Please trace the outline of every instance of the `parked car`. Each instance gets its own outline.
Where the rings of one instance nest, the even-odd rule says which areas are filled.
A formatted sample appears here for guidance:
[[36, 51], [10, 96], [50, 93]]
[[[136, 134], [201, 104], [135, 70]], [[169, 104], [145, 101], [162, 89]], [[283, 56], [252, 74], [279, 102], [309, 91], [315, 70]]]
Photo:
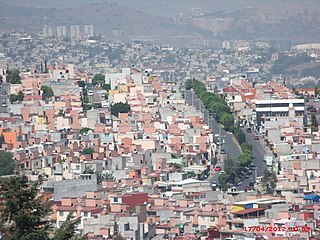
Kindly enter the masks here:
[[221, 167], [220, 166], [216, 166], [214, 170], [217, 171], [221, 171]]
[[259, 136], [255, 135], [254, 138], [254, 140], [259, 140]]
[[246, 191], [250, 191], [251, 189], [251, 187], [250, 186], [246, 186], [245, 189]]
[[252, 131], [250, 127], [245, 130], [249, 133], [253, 132]]
[[220, 151], [221, 154], [226, 154], [226, 150], [225, 149], [221, 149], [221, 153]]

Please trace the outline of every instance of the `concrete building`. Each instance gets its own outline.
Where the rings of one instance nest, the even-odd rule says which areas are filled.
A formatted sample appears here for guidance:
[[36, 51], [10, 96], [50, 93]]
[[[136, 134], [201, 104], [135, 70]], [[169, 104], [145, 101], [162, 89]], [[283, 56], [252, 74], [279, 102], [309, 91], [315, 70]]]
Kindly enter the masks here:
[[93, 25], [84, 25], [84, 36], [89, 37], [94, 36], [94, 29]]
[[71, 25], [70, 28], [70, 36], [71, 38], [75, 38], [79, 39], [80, 38], [80, 34], [81, 34], [79, 25]]
[[66, 37], [67, 35], [67, 31], [66, 26], [57, 26], [57, 37], [59, 38]]
[[45, 26], [42, 31], [44, 36], [44, 37], [49, 38], [47, 37], [52, 37], [53, 36], [53, 32], [51, 27]]
[[291, 121], [295, 121], [299, 122], [302, 126], [306, 124], [306, 110], [305, 106], [304, 99], [273, 99], [269, 100], [257, 100], [255, 104], [256, 104], [256, 116], [257, 126], [260, 127], [265, 124], [266, 120], [273, 118], [277, 121], [277, 118], [285, 118], [285, 122]]

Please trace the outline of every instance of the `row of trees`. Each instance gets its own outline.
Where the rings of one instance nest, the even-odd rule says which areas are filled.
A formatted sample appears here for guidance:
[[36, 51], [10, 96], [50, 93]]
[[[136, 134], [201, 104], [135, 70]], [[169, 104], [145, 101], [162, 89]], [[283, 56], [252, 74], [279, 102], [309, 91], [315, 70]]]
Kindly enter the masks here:
[[218, 95], [214, 93], [209, 93], [206, 89], [205, 85], [199, 81], [194, 79], [186, 81], [186, 89], [188, 90], [193, 89], [196, 94], [200, 99], [209, 111], [215, 117], [217, 121], [224, 125], [225, 129], [232, 132], [236, 138], [241, 147], [242, 153], [235, 161], [228, 156], [224, 163], [225, 165], [225, 173], [219, 175], [219, 182], [223, 190], [226, 190], [228, 183], [235, 181], [235, 177], [245, 171], [245, 167], [251, 164], [252, 158], [252, 146], [246, 143], [245, 135], [242, 129], [240, 129], [238, 125], [235, 125], [234, 118], [225, 100]]
[[225, 101], [224, 99], [220, 98], [220, 96], [214, 93], [211, 93], [207, 91], [205, 85], [201, 82], [197, 80], [193, 79], [194, 80], [187, 80], [186, 85], [186, 89], [188, 90], [193, 89], [195, 93], [200, 99], [205, 106], [208, 111], [212, 114], [219, 123], [223, 124], [226, 130], [230, 131], [232, 126], [234, 125], [234, 119], [229, 107]]

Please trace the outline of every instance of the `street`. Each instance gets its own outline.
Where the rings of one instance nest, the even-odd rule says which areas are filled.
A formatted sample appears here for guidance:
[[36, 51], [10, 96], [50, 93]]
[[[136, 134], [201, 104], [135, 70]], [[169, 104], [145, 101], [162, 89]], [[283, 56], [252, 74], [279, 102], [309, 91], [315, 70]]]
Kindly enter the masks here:
[[[249, 175], [244, 177], [241, 183], [237, 186], [237, 190], [245, 190], [246, 186], [249, 186], [249, 182], [255, 182], [257, 176], [261, 176], [266, 168], [263, 158], [267, 152], [264, 145], [263, 140], [261, 137], [257, 140], [254, 139], [254, 134], [246, 132], [246, 128], [241, 128], [245, 134], [247, 143], [253, 146], [252, 155], [252, 165], [256, 166], [256, 170], [252, 170], [252, 173]], [[228, 156], [235, 160], [242, 154], [241, 149], [235, 138], [232, 133], [227, 132], [223, 128], [213, 117], [209, 117], [209, 123], [210, 129], [214, 130], [214, 134], [219, 134], [221, 138], [221, 149], [226, 149], [226, 154], [221, 154], [221, 162], [216, 163], [218, 164], [224, 172], [224, 167], [223, 160]], [[187, 90], [185, 95], [186, 103], [190, 105], [194, 106], [199, 110], [205, 111], [203, 105], [200, 101], [196, 95], [193, 90]], [[207, 179], [212, 183], [218, 181], [219, 172], [212, 170], [211, 174]]]
[[2, 83], [1, 85], [0, 83], [0, 113], [6, 113], [8, 109], [9, 100], [9, 96], [7, 95], [8, 93], [8, 85], [6, 83]]

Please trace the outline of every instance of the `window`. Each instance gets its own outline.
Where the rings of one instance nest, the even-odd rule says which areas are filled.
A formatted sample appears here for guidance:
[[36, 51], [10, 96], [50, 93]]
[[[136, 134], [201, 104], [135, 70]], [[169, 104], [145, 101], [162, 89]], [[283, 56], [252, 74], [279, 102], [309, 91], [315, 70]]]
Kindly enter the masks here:
[[63, 211], [59, 211], [59, 216], [63, 216], [64, 214], [64, 212]]
[[214, 222], [215, 220], [214, 216], [213, 218], [212, 216], [210, 219], [211, 222]]
[[80, 165], [76, 165], [76, 170], [80, 170]]
[[186, 220], [190, 220], [192, 218], [189, 216], [190, 215], [186, 216]]
[[88, 212], [84, 212], [84, 217], [88, 217]]
[[116, 202], [118, 202], [118, 198], [116, 197], [114, 197], [114, 202], [118, 203]]

